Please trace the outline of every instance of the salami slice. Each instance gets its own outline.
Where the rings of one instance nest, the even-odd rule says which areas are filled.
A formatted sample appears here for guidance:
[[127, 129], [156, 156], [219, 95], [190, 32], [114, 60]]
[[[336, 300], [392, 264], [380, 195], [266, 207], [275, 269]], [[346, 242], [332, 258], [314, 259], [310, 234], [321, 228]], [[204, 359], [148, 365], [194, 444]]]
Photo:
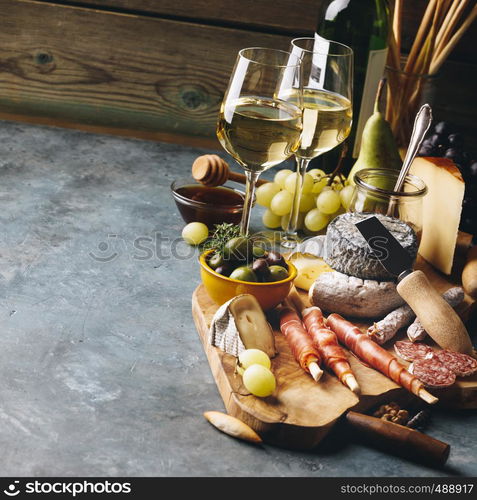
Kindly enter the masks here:
[[454, 352], [446, 350], [435, 351], [434, 356], [450, 370], [458, 376], [462, 377], [469, 376], [476, 372], [477, 372], [477, 360], [465, 354], [461, 353]]
[[421, 381], [426, 386], [430, 388], [442, 388], [450, 386], [456, 381], [456, 375], [434, 356], [421, 359], [416, 359], [409, 367], [409, 371]]
[[433, 353], [433, 349], [429, 346], [425, 344], [421, 343], [415, 343], [408, 341], [397, 341], [394, 345], [395, 352], [403, 359], [407, 361], [413, 361], [419, 359], [423, 359], [427, 356]]

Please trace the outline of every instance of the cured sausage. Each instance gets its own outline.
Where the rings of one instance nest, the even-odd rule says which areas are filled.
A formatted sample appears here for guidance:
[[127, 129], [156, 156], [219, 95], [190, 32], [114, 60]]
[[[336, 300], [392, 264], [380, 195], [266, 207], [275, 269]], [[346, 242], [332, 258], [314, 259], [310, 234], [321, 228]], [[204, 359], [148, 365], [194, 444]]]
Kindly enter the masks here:
[[429, 358], [417, 359], [409, 366], [409, 371], [420, 380], [421, 380], [426, 387], [433, 388], [444, 388], [453, 385], [457, 376], [434, 356], [430, 356]]
[[359, 393], [360, 390], [344, 351], [339, 344], [335, 333], [325, 326], [323, 315], [321, 309], [315, 306], [303, 310], [302, 314], [304, 325], [314, 344], [317, 348], [325, 365], [335, 373], [343, 384], [347, 386], [355, 393]]
[[344, 344], [361, 359], [375, 369], [379, 371], [409, 391], [430, 403], [435, 403], [438, 399], [427, 392], [424, 388], [423, 384], [418, 378], [407, 371], [399, 362], [397, 358], [384, 349], [359, 330], [359, 328], [337, 314], [331, 314], [327, 319], [327, 324], [336, 334], [339, 340]]

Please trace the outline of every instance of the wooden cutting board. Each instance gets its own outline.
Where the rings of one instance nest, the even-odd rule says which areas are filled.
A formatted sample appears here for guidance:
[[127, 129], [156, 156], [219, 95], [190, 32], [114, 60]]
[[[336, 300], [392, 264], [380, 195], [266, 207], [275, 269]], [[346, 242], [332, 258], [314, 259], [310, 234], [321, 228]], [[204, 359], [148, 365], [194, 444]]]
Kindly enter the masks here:
[[[245, 422], [260, 434], [264, 441], [282, 447], [298, 449], [311, 449], [318, 445], [344, 413], [351, 409], [364, 412], [383, 403], [404, 399], [409, 401], [413, 396], [380, 373], [364, 365], [348, 351], [348, 358], [362, 391], [359, 398], [339, 382], [337, 378], [326, 371], [318, 384], [301, 369], [293, 357], [285, 339], [279, 330], [273, 312], [267, 316], [274, 329], [278, 354], [272, 361], [272, 368], [277, 380], [277, 388], [272, 397], [258, 398], [248, 393], [241, 381], [241, 376], [235, 373], [236, 358], [210, 345], [207, 340], [209, 327], [213, 316], [218, 307], [209, 297], [204, 287], [200, 285], [193, 293], [192, 302], [193, 317], [219, 391], [228, 413]], [[439, 404], [455, 408], [477, 408], [477, 375], [464, 380], [460, 380], [450, 388], [432, 392], [441, 399]], [[416, 266], [424, 271], [437, 289], [442, 292], [455, 284], [451, 279], [436, 272], [423, 259], [418, 259]], [[457, 311], [465, 321], [475, 308], [475, 301], [468, 296]], [[364, 329], [370, 324], [356, 323]], [[307, 300], [306, 293], [302, 297]]]

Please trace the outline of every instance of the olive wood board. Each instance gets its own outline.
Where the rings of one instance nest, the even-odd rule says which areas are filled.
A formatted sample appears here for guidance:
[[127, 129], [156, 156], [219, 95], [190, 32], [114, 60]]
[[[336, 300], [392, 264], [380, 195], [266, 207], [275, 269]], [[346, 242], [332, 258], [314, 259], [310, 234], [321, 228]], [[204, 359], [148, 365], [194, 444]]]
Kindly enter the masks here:
[[[318, 383], [302, 370], [293, 357], [285, 339], [279, 330], [274, 312], [266, 314], [274, 330], [278, 353], [272, 360], [272, 370], [276, 377], [277, 387], [273, 395], [266, 398], [259, 398], [252, 395], [243, 386], [241, 378], [235, 371], [236, 358], [224, 352], [208, 343], [208, 332], [212, 318], [218, 307], [208, 295], [203, 285], [199, 285], [192, 295], [192, 314], [215, 380], [228, 414], [237, 417], [258, 432], [265, 442], [286, 448], [309, 449], [316, 447], [329, 432], [337, 421], [349, 410], [365, 412], [383, 403], [405, 399], [409, 401], [415, 397], [383, 375], [360, 362], [356, 357], [346, 350], [347, 356], [362, 392], [359, 398], [339, 382], [335, 376], [326, 371]], [[445, 407], [462, 408], [477, 408], [477, 375], [469, 378], [458, 380], [451, 388], [431, 391]], [[449, 279], [437, 273], [419, 257], [415, 267], [422, 269], [436, 288], [442, 292], [454, 285]], [[472, 312], [476, 302], [468, 296], [457, 311], [465, 321]], [[372, 322], [365, 323], [354, 321], [362, 329], [367, 328]], [[307, 293], [301, 292], [302, 298], [308, 303]], [[391, 341], [388, 349], [393, 349]]]

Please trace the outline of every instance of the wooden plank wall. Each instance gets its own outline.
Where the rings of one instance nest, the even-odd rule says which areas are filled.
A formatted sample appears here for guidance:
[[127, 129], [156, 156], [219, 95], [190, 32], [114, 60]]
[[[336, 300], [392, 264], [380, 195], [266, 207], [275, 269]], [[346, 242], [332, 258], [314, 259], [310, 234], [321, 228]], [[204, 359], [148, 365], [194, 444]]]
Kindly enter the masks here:
[[[287, 47], [291, 37], [312, 34], [329, 0], [159, 0], [85, 0], [81, 2], [25, 0], [0, 0], [0, 117], [132, 135], [151, 139], [175, 141], [198, 145], [216, 146], [215, 125], [218, 108], [238, 51], [247, 46]], [[447, 118], [476, 132], [474, 85], [477, 75], [475, 55], [476, 30], [474, 26], [443, 69], [439, 84], [438, 118]], [[404, 41], [409, 40], [416, 21], [426, 4], [426, 0], [406, 2]]]

